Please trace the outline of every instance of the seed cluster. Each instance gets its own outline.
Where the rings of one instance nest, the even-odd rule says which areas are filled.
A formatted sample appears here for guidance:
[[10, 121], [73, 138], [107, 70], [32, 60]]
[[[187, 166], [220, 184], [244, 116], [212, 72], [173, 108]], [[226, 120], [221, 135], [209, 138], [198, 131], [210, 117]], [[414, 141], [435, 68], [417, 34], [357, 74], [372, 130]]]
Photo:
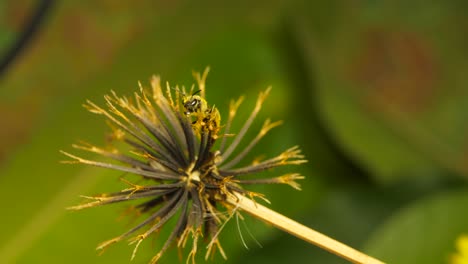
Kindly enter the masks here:
[[[205, 97], [205, 81], [208, 69], [202, 74], [194, 73], [201, 93], [197, 99], [204, 104], [204, 111], [197, 111], [186, 107], [189, 96], [178, 88], [171, 88], [168, 83], [164, 94], [159, 77], [153, 76], [150, 89], [141, 88], [132, 98], [120, 97], [114, 92], [105, 96], [107, 110], [89, 101], [84, 106], [91, 112], [105, 117], [111, 125], [113, 142], [123, 142], [128, 148], [99, 148], [86, 142], [72, 147], [108, 157], [112, 162], [100, 162], [86, 159], [67, 152], [62, 152], [72, 159], [65, 163], [78, 163], [107, 168], [140, 176], [145, 180], [145, 185], [135, 184], [123, 179], [130, 187], [121, 191], [89, 197], [87, 202], [70, 208], [76, 210], [108, 204], [133, 200], [142, 201], [132, 208], [138, 215], [142, 215], [145, 219], [126, 232], [99, 245], [96, 249], [103, 249], [112, 244], [127, 239], [136, 246], [132, 258], [141, 242], [159, 230], [174, 216], [178, 217], [175, 226], [159, 252], [151, 259], [151, 263], [156, 263], [172, 243], [182, 249], [190, 238], [192, 247], [186, 261], [194, 261], [200, 236], [208, 239], [206, 258], [217, 250], [226, 258], [218, 238], [222, 226], [234, 212], [235, 206], [226, 202], [227, 197], [239, 194], [253, 198], [258, 197], [263, 198], [261, 194], [246, 190], [243, 186], [251, 184], [287, 184], [299, 190], [299, 185], [295, 180], [304, 178], [300, 175], [294, 173], [272, 178], [250, 179], [243, 176], [285, 165], [306, 163], [297, 147], [292, 147], [275, 157], [261, 161], [256, 160], [248, 166], [237, 166], [267, 132], [282, 123], [266, 120], [256, 137], [249, 142], [241, 144], [247, 131], [251, 126], [270, 90], [260, 93], [253, 110], [239, 132], [234, 135], [230, 134], [231, 125], [243, 98], [231, 102], [226, 124], [221, 126], [219, 112], [214, 106], [208, 106]], [[217, 112], [217, 117], [206, 116]]]

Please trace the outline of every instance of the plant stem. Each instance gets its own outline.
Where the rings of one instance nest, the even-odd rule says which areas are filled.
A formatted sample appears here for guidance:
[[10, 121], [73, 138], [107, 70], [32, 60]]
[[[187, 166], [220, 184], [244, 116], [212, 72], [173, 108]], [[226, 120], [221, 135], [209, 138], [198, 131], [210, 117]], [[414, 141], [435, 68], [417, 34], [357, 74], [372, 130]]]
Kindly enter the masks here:
[[365, 254], [342, 243], [301, 224], [260, 204], [253, 201], [240, 194], [234, 192], [234, 196], [228, 196], [226, 202], [250, 214], [255, 217], [297, 237], [305, 241], [315, 245], [347, 260], [353, 263], [368, 264], [383, 264], [385, 263]]

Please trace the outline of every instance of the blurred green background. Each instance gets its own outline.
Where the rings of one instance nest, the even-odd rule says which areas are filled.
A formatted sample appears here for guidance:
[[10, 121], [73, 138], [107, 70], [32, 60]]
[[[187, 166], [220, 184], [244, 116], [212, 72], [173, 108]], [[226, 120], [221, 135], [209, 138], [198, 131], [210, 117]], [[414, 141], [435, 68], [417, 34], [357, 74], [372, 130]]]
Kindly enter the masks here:
[[[270, 207], [313, 228], [389, 263], [449, 263], [457, 236], [468, 232], [468, 88], [468, 3], [464, 1], [236, 1], [229, 3], [218, 1], [55, 1], [25, 47], [0, 76], [0, 263], [128, 263], [133, 249], [124, 242], [111, 247], [100, 257], [94, 249], [98, 243], [120, 234], [129, 227], [129, 221], [118, 217], [126, 209], [123, 204], [74, 212], [65, 211], [65, 207], [81, 202], [78, 196], [119, 190], [125, 185], [118, 180], [119, 173], [79, 165], [73, 166], [58, 163], [66, 158], [59, 154], [60, 149], [71, 151], [71, 144], [81, 139], [104, 146], [107, 128], [102, 119], [86, 112], [80, 105], [87, 99], [103, 104], [102, 96], [113, 89], [122, 94], [130, 94], [136, 89], [138, 80], [147, 85], [151, 74], [160, 74], [164, 81], [187, 86], [193, 83], [190, 71], [212, 66], [207, 83], [207, 98], [225, 114], [230, 100], [244, 94], [248, 98], [241, 108], [240, 120], [251, 111], [257, 94], [271, 84], [273, 89], [250, 136], [254, 136], [264, 119], [284, 120], [285, 124], [271, 132], [255, 150], [255, 155], [273, 156], [288, 147], [299, 144], [310, 162], [300, 167], [290, 167], [284, 171], [297, 171], [306, 176], [300, 193], [287, 186], [267, 186], [255, 189], [266, 194], [272, 203]], [[216, 256], [212, 263], [348, 263], [336, 257], [247, 216], [240, 227], [249, 249], [242, 245], [235, 221], [229, 224], [220, 237], [229, 260]], [[38, 6], [38, 1], [22, 0], [5, 0], [0, 2], [0, 60], [9, 52]], [[165, 232], [157, 239], [145, 242], [133, 263], [146, 263], [157, 251]], [[162, 259], [160, 263], [184, 263], [173, 247]], [[247, 228], [263, 247], [258, 246], [248, 234]], [[202, 249], [198, 263], [204, 263]]]

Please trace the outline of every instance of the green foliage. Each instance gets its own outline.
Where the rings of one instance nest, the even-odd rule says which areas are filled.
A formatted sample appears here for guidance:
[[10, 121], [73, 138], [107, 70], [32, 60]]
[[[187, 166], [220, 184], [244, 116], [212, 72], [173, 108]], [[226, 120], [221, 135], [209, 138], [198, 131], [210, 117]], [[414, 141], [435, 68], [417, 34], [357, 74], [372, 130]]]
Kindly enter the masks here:
[[447, 263], [451, 255], [455, 253], [455, 240], [468, 229], [466, 204], [468, 203], [468, 191], [465, 189], [435, 195], [417, 202], [406, 207], [390, 218], [379, 228], [375, 232], [368, 242], [366, 247], [369, 253], [380, 256], [390, 263]]
[[[455, 250], [455, 238], [468, 231], [466, 220], [467, 191], [466, 138], [468, 126], [466, 78], [468, 37], [465, 1], [455, 1], [434, 3], [365, 1], [357, 3], [346, 1], [306, 2], [292, 1], [217, 3], [180, 2], [154, 4], [152, 0], [116, 4], [111, 1], [59, 2], [44, 24], [40, 35], [0, 81], [0, 112], [3, 116], [0, 134], [0, 207], [2, 211], [0, 234], [0, 263], [127, 263], [134, 248], [122, 243], [112, 246], [101, 257], [93, 250], [98, 243], [123, 233], [131, 224], [130, 218], [116, 219], [126, 209], [120, 205], [69, 213], [65, 208], [80, 201], [79, 196], [119, 190], [124, 186], [117, 173], [101, 169], [60, 164], [60, 149], [69, 150], [72, 143], [82, 139], [104, 147], [108, 129], [99, 117], [86, 112], [80, 105], [88, 98], [102, 105], [102, 96], [112, 90], [129, 95], [136, 89], [138, 79], [146, 86], [151, 74], [160, 74], [164, 81], [191, 87], [190, 71], [211, 67], [207, 82], [207, 99], [218, 108], [224, 120], [229, 101], [243, 95], [247, 98], [239, 115], [244, 118], [251, 110], [258, 92], [272, 84], [273, 89], [250, 135], [254, 136], [263, 119], [284, 120], [284, 124], [265, 137], [253, 154], [275, 155], [286, 147], [297, 144], [301, 146], [309, 162], [299, 170], [307, 178], [301, 182], [302, 192], [282, 186], [266, 186], [260, 190], [272, 203], [270, 207], [315, 229], [391, 263], [448, 263], [448, 258]], [[245, 224], [238, 225], [250, 250], [242, 245], [236, 221], [229, 222], [221, 238], [230, 263], [347, 263], [341, 259], [287, 235], [246, 216]], [[8, 14], [10, 5], [0, 4], [0, 52], [13, 41], [16, 31]], [[146, 263], [162, 244], [157, 237], [153, 242], [143, 243], [134, 262]], [[173, 249], [163, 257], [162, 263], [178, 262], [177, 250]], [[14, 5], [14, 10], [29, 10], [27, 3]], [[247, 228], [264, 248], [258, 247]], [[204, 263], [202, 249], [197, 263]], [[223, 262], [218, 255], [212, 263]]]

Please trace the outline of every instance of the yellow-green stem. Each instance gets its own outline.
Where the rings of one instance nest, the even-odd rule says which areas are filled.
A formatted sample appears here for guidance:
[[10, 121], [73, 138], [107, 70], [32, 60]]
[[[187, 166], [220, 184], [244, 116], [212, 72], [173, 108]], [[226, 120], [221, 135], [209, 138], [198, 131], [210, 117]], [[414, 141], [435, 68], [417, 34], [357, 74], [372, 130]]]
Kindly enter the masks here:
[[248, 213], [253, 216], [301, 239], [324, 249], [353, 263], [368, 264], [384, 264], [384, 262], [367, 255], [342, 243], [303, 225], [291, 219], [247, 198], [241, 194], [235, 193], [235, 195], [227, 198], [228, 203]]

